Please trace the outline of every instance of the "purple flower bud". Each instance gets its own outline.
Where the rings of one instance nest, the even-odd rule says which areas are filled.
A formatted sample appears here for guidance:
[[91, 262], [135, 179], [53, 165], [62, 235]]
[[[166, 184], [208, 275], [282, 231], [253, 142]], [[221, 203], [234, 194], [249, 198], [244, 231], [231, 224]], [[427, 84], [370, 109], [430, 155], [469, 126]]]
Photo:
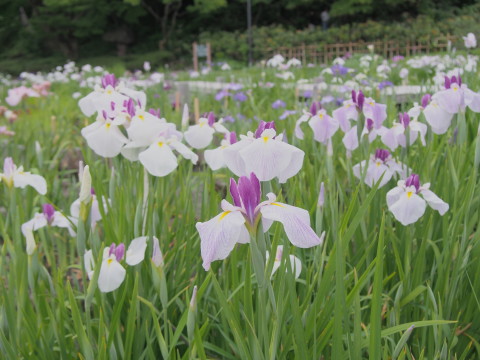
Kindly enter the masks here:
[[107, 119], [107, 114], [105, 110], [102, 110], [102, 116], [103, 116], [106, 121]]
[[156, 109], [150, 108], [149, 111], [149, 113], [155, 116], [156, 117], [160, 118], [161, 114], [160, 109]]
[[54, 209], [53, 205], [46, 203], [47, 204], [43, 204], [42, 208], [43, 212], [44, 215], [47, 220], [48, 223], [51, 224], [54, 218], [55, 209]]
[[230, 132], [229, 135], [229, 140], [230, 144], [234, 144], [238, 141], [237, 138], [236, 133], [234, 132]]
[[462, 84], [462, 80], [460, 74], [458, 77], [458, 85], [461, 86]]
[[405, 186], [410, 187], [408, 186], [413, 186], [415, 187], [417, 192], [419, 191], [420, 186], [419, 175], [413, 173], [406, 179], [405, 184]]
[[383, 161], [381, 162], [385, 162], [387, 158], [391, 155], [389, 151], [385, 149], [377, 149], [375, 153], [375, 159], [379, 159]]
[[110, 85], [110, 86], [115, 87], [117, 83], [117, 82], [116, 78], [114, 74], [108, 74], [104, 76], [101, 81], [102, 87], [105, 88]]
[[451, 83], [450, 78], [447, 76], [445, 76], [445, 80], [444, 85], [445, 89], [450, 89]]
[[252, 172], [249, 178], [245, 176], [239, 177], [238, 186], [232, 178], [230, 184], [230, 191], [234, 200], [234, 204], [243, 208], [250, 223], [253, 224], [255, 221], [256, 216], [255, 209], [260, 202], [261, 192], [260, 182], [254, 173]]
[[352, 101], [355, 103], [357, 103], [357, 97], [355, 89], [354, 91], [353, 89], [351, 93], [352, 95]]
[[257, 129], [254, 134], [255, 138], [260, 138], [264, 130], [269, 129], [275, 129], [275, 124], [272, 120], [272, 122], [266, 122], [262, 120], [261, 120], [259, 125]]
[[109, 251], [109, 256], [113, 254], [115, 254], [116, 246], [115, 242], [114, 244], [113, 242], [110, 246]]
[[314, 102], [312, 102], [310, 109], [310, 114], [315, 115], [316, 115], [318, 110], [317, 109], [317, 104], [314, 100]]
[[135, 116], [135, 105], [133, 100], [131, 99], [129, 99], [124, 105], [126, 111], [131, 117]]
[[454, 83], [458, 83], [457, 80], [456, 76], [455, 75], [451, 77], [451, 83], [453, 84]]
[[213, 112], [209, 112], [211, 113], [208, 113], [208, 122], [209, 126], [213, 126], [215, 122], [215, 116]]
[[240, 195], [238, 190], [238, 186], [234, 179], [232, 177], [230, 180], [230, 193], [231, 195], [235, 206], [241, 207], [241, 200]]
[[363, 108], [365, 98], [363, 92], [361, 91], [359, 91], [359, 93], [357, 97], [357, 104], [360, 110], [364, 109]]
[[421, 103], [423, 108], [425, 108], [429, 103], [431, 99], [431, 95], [429, 94], [425, 94], [422, 98]]
[[115, 104], [116, 106], [115, 102], [111, 101], [110, 106], [112, 111], [116, 110], [115, 109]]
[[115, 252], [115, 256], [117, 261], [119, 262], [123, 259], [125, 251], [125, 245], [122, 243], [121, 243], [116, 247]]
[[404, 112], [406, 113], [400, 114], [400, 121], [403, 125], [405, 129], [406, 128], [409, 126], [410, 121], [410, 117], [409, 117], [408, 113]]
[[374, 121], [370, 118], [367, 118], [366, 123], [367, 129], [369, 132], [373, 129], [374, 125]]
[[93, 187], [92, 187], [90, 191], [91, 195], [95, 195], [95, 191]]

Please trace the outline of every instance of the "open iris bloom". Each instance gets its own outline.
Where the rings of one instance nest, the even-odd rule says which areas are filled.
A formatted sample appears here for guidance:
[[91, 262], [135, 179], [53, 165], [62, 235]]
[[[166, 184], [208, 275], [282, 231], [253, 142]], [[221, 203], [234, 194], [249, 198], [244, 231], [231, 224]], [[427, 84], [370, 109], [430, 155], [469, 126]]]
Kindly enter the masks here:
[[63, 228], [68, 228], [70, 235], [74, 236], [73, 230], [71, 226], [71, 223], [68, 218], [59, 212], [54, 209], [53, 205], [49, 204], [43, 204], [41, 213], [36, 213], [32, 219], [21, 225], [21, 229], [24, 236], [27, 237], [28, 232], [37, 230], [44, 227], [48, 225]]
[[241, 140], [230, 146], [224, 150], [224, 158], [227, 166], [236, 176], [246, 176], [251, 173], [254, 172], [260, 181], [269, 181], [276, 177], [278, 178], [280, 183], [284, 183], [289, 178], [297, 174], [300, 170], [303, 164], [304, 152], [297, 148], [284, 142], [282, 134], [277, 136], [274, 122], [266, 122], [262, 121], [254, 134], [250, 132], [246, 136], [240, 135]]
[[461, 112], [465, 112], [466, 107], [468, 107], [475, 112], [480, 112], [480, 94], [469, 89], [466, 84], [462, 83], [461, 77], [452, 76], [451, 78], [445, 75], [445, 84], [444, 82], [445, 89], [435, 93], [432, 97], [444, 110], [451, 114], [455, 114]]
[[250, 234], [256, 234], [257, 225], [262, 219], [263, 231], [267, 231], [275, 220], [282, 223], [289, 241], [295, 246], [302, 248], [309, 248], [321, 244], [324, 236], [320, 239], [310, 226], [310, 217], [308, 211], [282, 203], [276, 202], [276, 196], [272, 193], [267, 194], [267, 200], [261, 203], [261, 189], [259, 180], [253, 172], [249, 177], [241, 176], [237, 184], [234, 179], [230, 179], [230, 191], [234, 203], [233, 205], [223, 199], [221, 205], [223, 211], [212, 219], [203, 223], [199, 221], [196, 225], [201, 241], [201, 253], [204, 269], [209, 271], [212, 261], [225, 259], [233, 249], [238, 242], [242, 244], [250, 242]]
[[328, 115], [319, 102], [313, 102], [309, 112], [304, 111], [304, 114], [297, 120], [295, 128], [295, 134], [299, 139], [303, 139], [304, 135], [300, 127], [301, 123], [308, 121], [309, 125], [313, 131], [315, 140], [324, 144], [327, 144], [331, 137], [335, 134], [339, 127], [338, 121]]
[[9, 187], [25, 188], [28, 185], [33, 187], [36, 191], [42, 195], [45, 195], [47, 192], [47, 187], [46, 180], [42, 176], [33, 174], [24, 171], [22, 165], [18, 168], [14, 163], [11, 157], [7, 157], [4, 161], [4, 166], [3, 173], [0, 173], [0, 181], [2, 181]]
[[418, 175], [412, 174], [405, 180], [400, 180], [395, 188], [389, 191], [386, 196], [388, 207], [395, 217], [401, 224], [406, 226], [415, 222], [424, 214], [427, 204], [431, 207], [439, 212], [443, 216], [449, 208], [449, 205], [442, 200], [430, 190], [430, 182], [421, 186]]
[[[371, 142], [385, 129], [382, 125], [387, 116], [386, 111], [386, 105], [376, 103], [374, 99], [365, 97], [362, 91], [356, 92], [352, 91], [352, 100], [346, 100], [341, 107], [333, 111], [333, 118], [337, 120], [341, 129], [346, 133], [342, 141], [347, 149], [351, 151], [357, 148], [359, 143], [359, 137], [368, 134], [370, 143]], [[358, 125], [351, 126], [350, 121], [354, 121], [358, 122], [361, 113], [365, 119], [363, 127], [359, 133]]]
[[[132, 240], [125, 254], [125, 245], [122, 243], [117, 245], [112, 243], [110, 247], [105, 247], [103, 254], [103, 258], [98, 279], [98, 286], [101, 292], [110, 292], [116, 290], [123, 282], [126, 275], [126, 271], [122, 263], [124, 259], [127, 265], [134, 266], [138, 264], [144, 260], [145, 252], [147, 245], [147, 237], [143, 236]], [[92, 250], [88, 250], [84, 256], [84, 262], [88, 277], [91, 281], [94, 273], [94, 260]]]
[[124, 102], [131, 98], [138, 103], [145, 105], [146, 101], [146, 94], [142, 92], [129, 89], [119, 82], [113, 74], [109, 74], [102, 77], [101, 86], [96, 86], [93, 92], [89, 94], [85, 97], [79, 100], [79, 106], [84, 115], [89, 116], [93, 115], [95, 113], [100, 113], [103, 111], [109, 111], [114, 103], [116, 108], [121, 108]]
[[408, 145], [412, 145], [417, 139], [419, 136], [423, 146], [426, 146], [425, 137], [428, 127], [416, 119], [410, 119], [409, 113], [399, 113], [399, 122], [394, 123], [391, 128], [381, 132], [381, 141], [393, 151], [399, 146], [405, 147]]
[[427, 122], [431, 127], [432, 131], [436, 134], [443, 134], [447, 131], [451, 124], [452, 119], [454, 114], [447, 112], [444, 108], [440, 106], [437, 100], [433, 98], [430, 94], [425, 94], [422, 98], [421, 105], [415, 103], [413, 108], [408, 111], [409, 116], [414, 119], [418, 119], [418, 118], [422, 112]]
[[224, 134], [228, 134], [229, 132], [222, 124], [222, 119], [215, 123], [215, 116], [213, 112], [211, 112], [205, 117], [201, 117], [196, 125], [190, 126], [184, 134], [186, 142], [192, 147], [196, 149], [202, 149], [208, 146], [212, 142], [214, 133], [219, 132]]
[[122, 148], [128, 141], [128, 140], [119, 128], [120, 125], [122, 125], [122, 121], [117, 119], [113, 116], [109, 116], [106, 111], [103, 111], [98, 114], [96, 121], [81, 130], [81, 134], [86, 140], [90, 148], [98, 155], [107, 158], [115, 157], [119, 154]]
[[379, 188], [385, 185], [393, 176], [397, 174], [403, 179], [406, 175], [406, 166], [395, 161], [388, 150], [382, 149], [377, 149], [374, 155], [372, 155], [368, 162], [368, 167], [366, 161], [364, 160], [353, 167], [353, 172], [356, 177], [360, 179], [362, 178], [362, 173], [367, 165], [364, 181], [369, 187], [374, 186], [383, 174], [383, 178], [379, 185]]

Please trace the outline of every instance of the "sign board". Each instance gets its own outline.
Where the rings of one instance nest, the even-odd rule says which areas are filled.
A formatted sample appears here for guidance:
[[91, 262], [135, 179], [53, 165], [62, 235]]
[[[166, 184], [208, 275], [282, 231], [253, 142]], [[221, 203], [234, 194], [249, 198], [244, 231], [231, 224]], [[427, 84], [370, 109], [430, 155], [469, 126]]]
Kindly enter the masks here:
[[203, 45], [199, 44], [197, 46], [197, 56], [200, 58], [206, 58], [207, 56], [207, 45]]

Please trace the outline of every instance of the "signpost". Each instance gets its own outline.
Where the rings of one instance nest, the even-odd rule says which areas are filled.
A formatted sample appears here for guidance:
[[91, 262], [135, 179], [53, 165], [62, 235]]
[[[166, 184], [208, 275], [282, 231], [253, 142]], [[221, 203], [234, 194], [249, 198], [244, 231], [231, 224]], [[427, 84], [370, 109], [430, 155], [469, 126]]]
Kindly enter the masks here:
[[210, 43], [202, 44], [197, 44], [195, 41], [193, 44], [193, 60], [194, 70], [198, 72], [198, 58], [206, 58], [207, 62], [207, 64], [210, 68], [212, 62], [211, 55], [211, 48]]

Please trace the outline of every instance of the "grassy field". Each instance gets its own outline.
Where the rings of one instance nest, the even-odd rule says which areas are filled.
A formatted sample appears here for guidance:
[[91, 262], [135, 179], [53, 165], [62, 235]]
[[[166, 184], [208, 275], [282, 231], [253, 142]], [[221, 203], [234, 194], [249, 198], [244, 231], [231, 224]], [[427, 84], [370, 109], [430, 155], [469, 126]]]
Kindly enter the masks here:
[[[396, 160], [406, 163], [450, 208], [443, 217], [429, 207], [416, 223], [403, 227], [387, 208], [386, 195], [397, 183], [391, 179], [385, 187], [369, 187], [354, 176], [352, 167], [385, 145], [378, 139], [371, 143], [363, 140], [355, 151], [347, 152], [342, 141], [343, 133], [339, 130], [332, 138], [331, 149], [315, 140], [307, 125], [303, 141], [294, 136], [295, 122], [311, 103], [295, 95], [295, 88], [283, 88], [275, 70], [257, 68], [224, 72], [218, 71], [202, 77], [244, 83], [245, 102], [236, 101], [231, 97], [217, 101], [214, 94], [191, 94], [199, 99], [201, 113], [211, 111], [220, 116], [232, 115], [236, 121], [223, 124], [238, 135], [256, 130], [259, 120], [275, 121], [277, 134], [283, 133], [289, 143], [306, 152], [301, 170], [282, 185], [276, 180], [262, 182], [262, 201], [268, 192], [275, 193], [279, 201], [308, 210], [315, 234], [327, 233], [322, 245], [306, 249], [296, 248], [288, 240], [282, 225], [275, 222], [268, 232], [253, 233], [251, 245], [238, 244], [226, 259], [213, 262], [209, 272], [202, 267], [199, 235], [194, 225], [219, 215], [222, 198], [232, 202], [228, 187], [232, 172], [225, 168], [213, 172], [204, 162], [204, 150], [194, 151], [200, 156], [196, 166], [179, 156], [178, 168], [165, 177], [150, 176], [139, 162], [131, 162], [122, 156], [106, 159], [94, 154], [79, 131], [96, 119], [84, 116], [72, 94], [79, 91], [86, 96], [92, 89], [80, 88], [77, 81], [53, 82], [49, 96], [25, 99], [15, 108], [18, 118], [11, 124], [1, 117], [0, 123], [16, 133], [13, 137], [0, 136], [0, 158], [12, 157], [15, 164], [46, 178], [48, 193], [42, 196], [31, 187], [19, 189], [0, 182], [0, 351], [5, 359], [300, 359], [478, 359], [480, 355], [480, 235], [478, 230], [480, 215], [479, 173], [480, 149], [479, 114], [470, 110], [455, 116], [451, 128], [441, 136], [428, 131], [425, 147], [419, 142], [392, 152]], [[102, 220], [94, 227], [89, 227], [91, 217], [79, 222], [74, 237], [65, 229], [47, 226], [34, 232], [37, 248], [29, 255], [21, 226], [49, 203], [67, 216], [80, 191], [79, 160], [88, 165]], [[125, 266], [126, 278], [117, 290], [104, 294], [97, 286], [101, 266], [95, 266], [91, 281], [86, 274], [83, 250], [92, 248], [96, 264], [102, 261], [103, 248], [142, 236], [148, 236], [145, 260], [136, 266]], [[172, 107], [176, 89], [166, 90], [160, 84], [147, 89], [147, 108], [159, 108], [162, 116], [182, 130], [182, 112]], [[365, 72], [370, 84], [365, 92], [387, 107], [387, 128], [413, 103], [399, 104], [376, 90], [379, 81], [373, 64]], [[271, 256], [265, 265], [261, 249], [274, 253], [280, 244], [286, 261], [290, 253], [301, 259], [302, 271], [296, 280], [289, 262], [281, 260], [279, 269], [270, 277], [275, 258]], [[409, 84], [427, 84], [434, 75], [434, 66], [410, 70]], [[320, 77], [322, 67], [294, 69], [295, 79]], [[480, 91], [478, 72], [465, 72], [461, 79], [474, 91]], [[153, 236], [158, 238], [163, 257], [161, 265], [152, 261]], [[391, 71], [387, 80], [400, 85], [399, 71], [405, 62]], [[344, 64], [360, 72], [359, 59], [355, 58]], [[455, 127], [465, 120], [465, 136], [457, 136]], [[329, 114], [339, 106], [334, 101], [324, 105]], [[324, 183], [324, 204], [319, 206], [320, 183]], [[282, 120], [278, 119], [285, 109], [298, 111]], [[287, 103], [285, 108], [271, 108], [278, 98]], [[345, 94], [330, 94], [326, 88], [319, 96], [345, 97]], [[2, 106], [9, 87], [0, 88]], [[275, 84], [272, 88], [258, 86], [258, 82]], [[327, 84], [334, 81], [328, 73], [323, 77]], [[180, 73], [177, 79], [188, 79], [187, 73]], [[218, 145], [222, 136], [215, 135], [214, 143]], [[188, 104], [193, 113], [193, 100]]]

